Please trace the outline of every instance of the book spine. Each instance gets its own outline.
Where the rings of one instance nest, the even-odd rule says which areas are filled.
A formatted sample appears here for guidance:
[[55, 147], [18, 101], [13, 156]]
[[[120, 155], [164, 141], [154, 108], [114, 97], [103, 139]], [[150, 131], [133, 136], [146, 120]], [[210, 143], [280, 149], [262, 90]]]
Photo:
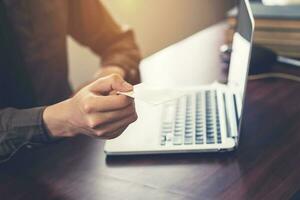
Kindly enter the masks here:
[[[255, 29], [258, 30], [266, 30], [270, 31], [285, 30], [291, 30], [295, 31], [300, 32], [300, 20], [281, 20], [263, 19], [257, 19], [255, 23]], [[228, 17], [227, 20], [228, 25], [232, 28], [236, 27], [237, 21], [235, 17]]]

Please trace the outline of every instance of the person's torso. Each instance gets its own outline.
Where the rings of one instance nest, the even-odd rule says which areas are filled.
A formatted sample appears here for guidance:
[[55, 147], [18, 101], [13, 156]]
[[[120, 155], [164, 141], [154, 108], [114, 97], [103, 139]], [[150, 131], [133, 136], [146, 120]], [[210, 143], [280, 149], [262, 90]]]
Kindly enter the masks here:
[[67, 0], [53, 0], [49, 1], [41, 0], [4, 0], [8, 15], [13, 28], [20, 51], [23, 58], [24, 67], [31, 81], [37, 104], [36, 106], [41, 105], [47, 105], [55, 103], [68, 97], [71, 92], [70, 85], [68, 81], [68, 72], [66, 40], [68, 17], [68, 9]]

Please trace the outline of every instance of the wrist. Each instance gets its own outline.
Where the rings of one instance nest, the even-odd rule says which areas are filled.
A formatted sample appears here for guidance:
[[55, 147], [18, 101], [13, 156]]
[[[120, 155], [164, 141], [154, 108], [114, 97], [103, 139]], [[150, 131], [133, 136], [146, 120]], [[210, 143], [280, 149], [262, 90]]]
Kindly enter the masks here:
[[67, 100], [56, 104], [46, 107], [43, 113], [43, 122], [46, 129], [46, 130], [51, 137], [65, 137], [72, 136], [73, 134], [72, 130], [69, 125], [68, 120], [68, 116], [66, 116], [66, 108], [68, 103], [67, 101], [69, 100]]

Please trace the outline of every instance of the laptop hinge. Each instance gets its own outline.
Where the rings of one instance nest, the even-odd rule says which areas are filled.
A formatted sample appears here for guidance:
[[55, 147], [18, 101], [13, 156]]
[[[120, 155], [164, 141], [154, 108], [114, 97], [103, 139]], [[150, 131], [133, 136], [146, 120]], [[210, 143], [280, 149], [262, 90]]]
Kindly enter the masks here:
[[223, 96], [223, 100], [225, 111], [226, 118], [227, 136], [234, 139], [237, 144], [238, 140], [239, 122], [240, 109], [239, 111], [238, 106], [240, 103], [238, 99], [237, 99], [239, 95], [237, 85], [231, 82], [232, 83], [225, 84], [227, 85], [220, 83], [214, 83], [215, 86], [222, 91]]
[[238, 137], [238, 118], [238, 114], [236, 102], [235, 98], [236, 98], [234, 94], [230, 92], [224, 92], [223, 94], [223, 98], [226, 118], [227, 136], [233, 138], [237, 143]]

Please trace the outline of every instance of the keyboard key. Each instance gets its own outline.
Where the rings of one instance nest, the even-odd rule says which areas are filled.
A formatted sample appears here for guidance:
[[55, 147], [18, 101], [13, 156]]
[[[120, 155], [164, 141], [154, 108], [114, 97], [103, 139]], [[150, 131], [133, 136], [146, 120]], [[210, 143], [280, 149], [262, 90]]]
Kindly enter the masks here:
[[203, 123], [203, 119], [201, 118], [196, 118], [196, 122], [197, 124], [202, 123]]
[[174, 135], [182, 135], [183, 133], [183, 131], [181, 130], [180, 131], [176, 131], [175, 130]]
[[162, 130], [162, 132], [172, 132], [173, 128], [171, 127], [163, 127]]
[[196, 140], [199, 140], [204, 138], [203, 135], [196, 135]]
[[186, 127], [192, 127], [193, 123], [192, 125], [192, 122], [186, 122], [185, 126], [186, 124]]
[[172, 129], [172, 126], [163, 126], [163, 129], [166, 130]]
[[180, 122], [176, 122], [175, 124], [175, 128], [182, 128], [184, 124], [185, 123]]
[[204, 132], [200, 130], [196, 130], [196, 136], [199, 136], [204, 134]]
[[186, 133], [185, 136], [185, 138], [189, 138], [193, 137], [193, 134], [191, 133]]
[[209, 141], [208, 139], [206, 143], [209, 144], [214, 144], [214, 140], [210, 139]]
[[199, 144], [203, 144], [204, 143], [203, 140], [196, 140], [196, 142], [194, 143]]
[[162, 136], [161, 139], [161, 145], [165, 145], [166, 143], [166, 136]]
[[173, 135], [171, 134], [167, 134], [166, 137], [166, 141], [171, 142], [173, 137]]
[[197, 123], [196, 126], [196, 128], [203, 128], [205, 126], [201, 123]]
[[199, 133], [203, 133], [204, 131], [204, 129], [202, 128], [196, 128], [195, 133], [195, 134]]
[[189, 138], [185, 138], [185, 140], [184, 144], [191, 145], [189, 144], [193, 144], [193, 138], [191, 137], [187, 137]]
[[193, 133], [194, 132], [192, 126], [186, 126], [185, 132], [188, 132]]
[[221, 131], [219, 117], [219, 113], [217, 105], [217, 95], [216, 91], [207, 91], [202, 91], [195, 94], [182, 97], [177, 100], [170, 103], [166, 104], [166, 108], [163, 116], [162, 133], [161, 135], [166, 137], [162, 139], [161, 143], [177, 145], [190, 144], [203, 144], [205, 140], [208, 144], [219, 143], [221, 142]]
[[171, 133], [173, 132], [171, 131], [162, 131], [162, 135], [172, 134]]
[[203, 138], [204, 137], [198, 137], [200, 136], [197, 137], [196, 135], [196, 138], [195, 143], [198, 144], [203, 144], [204, 143]]
[[180, 136], [175, 136], [173, 139], [173, 144], [176, 145], [181, 145], [182, 143], [182, 137], [181, 136], [179, 137]]
[[177, 127], [176, 126], [174, 130], [176, 131], [174, 132], [182, 132], [183, 128], [183, 126], [178, 126]]

